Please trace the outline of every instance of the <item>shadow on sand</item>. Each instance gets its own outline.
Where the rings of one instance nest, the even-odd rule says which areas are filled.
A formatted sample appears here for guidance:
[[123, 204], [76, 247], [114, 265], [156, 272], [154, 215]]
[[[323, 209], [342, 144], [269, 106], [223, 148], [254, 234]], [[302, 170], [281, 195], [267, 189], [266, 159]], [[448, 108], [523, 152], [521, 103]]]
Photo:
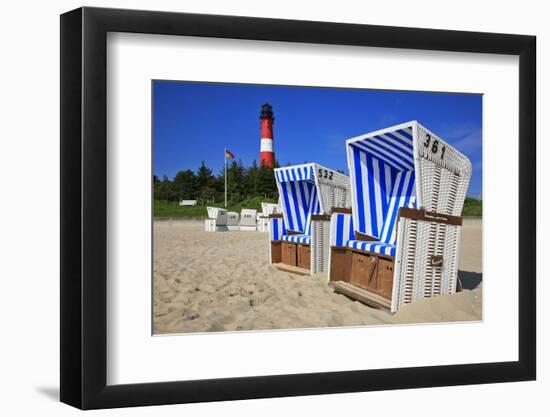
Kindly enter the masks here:
[[479, 273], [459, 270], [459, 275], [461, 283], [463, 288], [468, 290], [472, 290], [478, 287], [482, 280], [482, 273]]

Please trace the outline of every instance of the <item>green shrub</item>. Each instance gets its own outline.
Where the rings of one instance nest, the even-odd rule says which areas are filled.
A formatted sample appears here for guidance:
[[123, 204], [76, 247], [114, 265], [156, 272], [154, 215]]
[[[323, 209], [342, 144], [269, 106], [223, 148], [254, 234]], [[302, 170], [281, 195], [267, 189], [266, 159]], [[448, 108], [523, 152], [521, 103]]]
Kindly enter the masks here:
[[[224, 202], [222, 201], [211, 202], [207, 204], [203, 204], [194, 206], [179, 206], [178, 202], [174, 202], [163, 200], [154, 200], [154, 218], [184, 218], [203, 219], [207, 218], [207, 206], [219, 207], [224, 208]], [[274, 199], [267, 199], [260, 196], [256, 196], [240, 201], [228, 201], [228, 205], [227, 210], [230, 211], [240, 212], [242, 208], [255, 209], [261, 212], [261, 202], [268, 202], [275, 203]]]
[[482, 217], [482, 201], [474, 198], [468, 197], [465, 199], [464, 208], [463, 206], [462, 216], [473, 217]]

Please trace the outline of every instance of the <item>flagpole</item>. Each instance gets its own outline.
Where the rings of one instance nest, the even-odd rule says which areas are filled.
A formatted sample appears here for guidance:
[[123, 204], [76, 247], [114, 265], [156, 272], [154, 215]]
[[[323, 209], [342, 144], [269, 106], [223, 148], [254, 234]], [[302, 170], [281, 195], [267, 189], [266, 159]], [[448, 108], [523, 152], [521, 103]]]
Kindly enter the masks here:
[[228, 149], [224, 148], [224, 165], [225, 183], [225, 206], [227, 209], [227, 156], [226, 154], [227, 150]]

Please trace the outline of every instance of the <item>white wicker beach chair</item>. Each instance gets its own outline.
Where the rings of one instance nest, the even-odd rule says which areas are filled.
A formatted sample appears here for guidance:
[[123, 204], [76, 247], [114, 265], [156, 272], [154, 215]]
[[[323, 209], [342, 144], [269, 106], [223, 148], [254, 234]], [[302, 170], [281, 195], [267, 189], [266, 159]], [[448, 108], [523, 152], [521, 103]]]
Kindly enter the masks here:
[[313, 163], [298, 165], [275, 169], [276, 181], [282, 203], [282, 213], [275, 213], [270, 215], [269, 231], [270, 251], [270, 263], [274, 264], [279, 268], [305, 274], [324, 272], [328, 270], [330, 219], [329, 215], [331, 207], [350, 207], [351, 201], [349, 178], [345, 175]]
[[257, 210], [251, 209], [241, 209], [240, 231], [257, 231], [257, 224], [256, 220]]
[[275, 203], [270, 203], [262, 202], [261, 205], [262, 209], [262, 213], [261, 214], [266, 217], [267, 217], [271, 214], [277, 213], [281, 211], [278, 210], [280, 209], [279, 204]]
[[261, 232], [266, 232], [268, 231], [269, 221], [269, 217], [263, 216], [262, 213], [257, 213], [256, 218], [256, 220], [257, 230]]
[[227, 215], [227, 229], [230, 231], [236, 231], [240, 230], [239, 221], [240, 218], [239, 213], [235, 212], [228, 212]]
[[208, 219], [205, 219], [205, 231], [210, 232], [225, 231], [229, 230], [227, 228], [228, 215], [227, 210], [222, 208], [212, 207], [207, 207]]
[[462, 221], [461, 214], [472, 170], [470, 161], [463, 154], [415, 121], [413, 121], [350, 139], [346, 142], [347, 154], [352, 187], [352, 211], [335, 210], [331, 217], [331, 247], [329, 281], [335, 290], [368, 304], [395, 312], [401, 305], [440, 294], [453, 294], [457, 289], [460, 234]]
[[257, 230], [261, 232], [268, 232], [269, 226], [269, 215], [279, 213], [279, 205], [275, 203], [271, 203], [261, 202], [262, 212], [257, 214]]

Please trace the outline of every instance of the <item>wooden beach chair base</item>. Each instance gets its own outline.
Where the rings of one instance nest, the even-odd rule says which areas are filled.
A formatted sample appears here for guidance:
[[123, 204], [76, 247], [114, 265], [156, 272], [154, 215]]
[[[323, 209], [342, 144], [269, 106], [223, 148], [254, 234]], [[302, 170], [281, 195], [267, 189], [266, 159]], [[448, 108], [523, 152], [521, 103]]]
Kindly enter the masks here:
[[300, 274], [301, 275], [309, 275], [311, 272], [311, 246], [308, 244], [280, 241], [271, 241], [271, 261], [273, 265], [279, 269]]
[[294, 266], [287, 265], [283, 263], [277, 263], [272, 265], [274, 266], [274, 267], [281, 271], [295, 274], [303, 276], [308, 275], [310, 275], [310, 270], [308, 269], [301, 268]]
[[383, 310], [390, 311], [391, 303], [390, 301], [378, 295], [365, 290], [343, 281], [331, 281], [329, 285], [337, 292], [345, 295], [348, 297], [361, 302], [367, 305]]
[[[391, 309], [394, 261], [393, 257], [346, 247], [340, 247], [332, 246], [331, 251], [331, 268], [329, 285], [337, 292], [368, 305], [377, 308], [387, 310]], [[461, 292], [463, 288], [459, 277], [457, 277], [456, 292]]]
[[311, 270], [311, 248], [309, 244], [297, 244], [297, 267], [305, 269], [309, 271]]
[[391, 305], [393, 282], [394, 257], [352, 248], [342, 247], [331, 247], [331, 258], [330, 285], [338, 292], [371, 306], [383, 309], [389, 309]]
[[287, 242], [282, 242], [281, 247], [281, 263], [285, 264], [285, 265], [297, 267], [297, 245], [293, 243]]

